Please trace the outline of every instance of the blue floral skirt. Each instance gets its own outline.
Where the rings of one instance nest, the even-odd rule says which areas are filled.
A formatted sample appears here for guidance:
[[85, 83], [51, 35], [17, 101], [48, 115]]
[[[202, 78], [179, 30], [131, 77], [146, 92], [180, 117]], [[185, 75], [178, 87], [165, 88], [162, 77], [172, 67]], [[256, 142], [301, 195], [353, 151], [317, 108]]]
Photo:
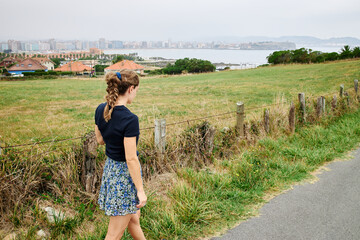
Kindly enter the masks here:
[[[130, 174], [126, 162], [119, 162], [107, 157], [104, 167], [101, 184], [98, 201], [99, 208], [105, 211], [105, 215], [112, 216], [132, 214], [136, 213], [136, 211], [140, 209], [135, 206], [140, 203], [137, 195], [137, 191]], [[142, 177], [142, 170], [141, 175]]]

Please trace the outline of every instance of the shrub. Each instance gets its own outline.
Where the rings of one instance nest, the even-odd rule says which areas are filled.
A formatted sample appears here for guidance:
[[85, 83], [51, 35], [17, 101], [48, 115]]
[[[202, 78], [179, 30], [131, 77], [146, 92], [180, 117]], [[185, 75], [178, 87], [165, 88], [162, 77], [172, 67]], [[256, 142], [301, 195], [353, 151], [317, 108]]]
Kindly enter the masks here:
[[294, 50], [289, 51], [291, 50], [276, 51], [270, 54], [267, 58], [269, 64], [277, 64], [298, 63], [307, 63], [316, 62], [316, 63], [328, 61], [334, 61], [340, 59], [347, 59], [355, 57], [360, 57], [360, 47], [355, 47], [352, 51], [348, 45], [345, 45], [341, 50], [340, 54], [336, 52], [327, 53], [323, 53], [319, 51], [313, 51], [310, 49], [302, 48]]
[[185, 58], [183, 59], [179, 59], [174, 63], [176, 64], [169, 64], [164, 68], [163, 69], [163, 73], [168, 74], [179, 74], [185, 72], [192, 73], [211, 72], [215, 71], [216, 67], [209, 61], [207, 60], [203, 60], [194, 58], [190, 59], [189, 58]]

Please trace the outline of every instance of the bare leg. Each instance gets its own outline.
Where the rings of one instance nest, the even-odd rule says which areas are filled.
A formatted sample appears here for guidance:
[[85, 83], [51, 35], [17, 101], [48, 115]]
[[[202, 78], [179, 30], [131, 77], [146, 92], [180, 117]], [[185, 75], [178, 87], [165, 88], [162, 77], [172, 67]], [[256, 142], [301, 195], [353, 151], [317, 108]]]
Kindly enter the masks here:
[[129, 222], [128, 226], [128, 230], [133, 238], [135, 239], [133, 240], [146, 240], [146, 239], [140, 225], [140, 209], [139, 209], [136, 214], [133, 214]]
[[130, 220], [134, 214], [127, 214], [129, 215], [121, 216], [111, 216], [110, 219], [107, 234], [105, 238], [105, 240], [120, 240], [123, 235], [125, 230], [128, 225]]

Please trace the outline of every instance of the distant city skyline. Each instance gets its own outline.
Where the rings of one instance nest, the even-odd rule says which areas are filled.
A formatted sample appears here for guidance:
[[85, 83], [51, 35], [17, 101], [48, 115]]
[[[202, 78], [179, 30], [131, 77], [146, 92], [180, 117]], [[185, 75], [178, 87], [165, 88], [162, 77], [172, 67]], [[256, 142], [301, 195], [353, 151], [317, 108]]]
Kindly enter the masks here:
[[180, 2], [167, 0], [109, 1], [82, 0], [74, 1], [66, 0], [55, 2], [40, 0], [29, 1], [20, 0], [16, 1], [4, 1], [1, 6], [3, 10], [0, 19], [3, 24], [0, 34], [0, 40], [5, 41], [9, 39], [24, 40], [33, 40], [54, 38], [58, 40], [95, 40], [102, 38], [113, 40], [132, 41], [153, 41], [170, 39], [174, 41], [202, 41], [229, 36], [239, 37], [256, 36], [278, 37], [285, 36], [311, 36], [323, 39], [335, 37], [351, 37], [360, 38], [360, 32], [356, 30], [359, 24], [358, 16], [360, 15], [360, 1], [356, 0], [304, 0], [300, 1], [288, 0], [276, 0], [272, 1], [262, 0], [224, 0], [220, 2], [212, 0], [184, 0]]
[[282, 42], [266, 42], [230, 43], [208, 42], [182, 41], [132, 41], [108, 40], [104, 38], [101, 38], [95, 41], [91, 41], [83, 40], [85, 41], [75, 40], [59, 41], [55, 39], [41, 40], [29, 40], [21, 41], [13, 39], [6, 41], [0, 42], [0, 52], [9, 53], [23, 53], [27, 52], [38, 53], [58, 53], [68, 51], [90, 50], [93, 48], [104, 50], [113, 49], [156, 49], [160, 48], [177, 49], [220, 49], [265, 50], [280, 50], [295, 49], [296, 45], [293, 43], [288, 41]]

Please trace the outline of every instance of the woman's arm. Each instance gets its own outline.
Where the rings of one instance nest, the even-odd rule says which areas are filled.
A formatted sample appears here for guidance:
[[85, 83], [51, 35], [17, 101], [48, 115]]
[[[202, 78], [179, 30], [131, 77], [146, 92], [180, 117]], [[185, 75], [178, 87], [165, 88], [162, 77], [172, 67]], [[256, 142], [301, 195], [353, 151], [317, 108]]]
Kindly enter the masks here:
[[97, 125], [95, 125], [95, 132], [97, 141], [100, 145], [104, 145], [105, 143], [102, 136], [100, 131], [99, 130]]
[[128, 168], [132, 179], [134, 183], [138, 193], [139, 203], [140, 204], [136, 206], [139, 208], [143, 207], [146, 204], [147, 198], [144, 191], [143, 184], [141, 176], [140, 167], [140, 163], [137, 156], [136, 149], [136, 137], [124, 137], [124, 141], [125, 155]]

